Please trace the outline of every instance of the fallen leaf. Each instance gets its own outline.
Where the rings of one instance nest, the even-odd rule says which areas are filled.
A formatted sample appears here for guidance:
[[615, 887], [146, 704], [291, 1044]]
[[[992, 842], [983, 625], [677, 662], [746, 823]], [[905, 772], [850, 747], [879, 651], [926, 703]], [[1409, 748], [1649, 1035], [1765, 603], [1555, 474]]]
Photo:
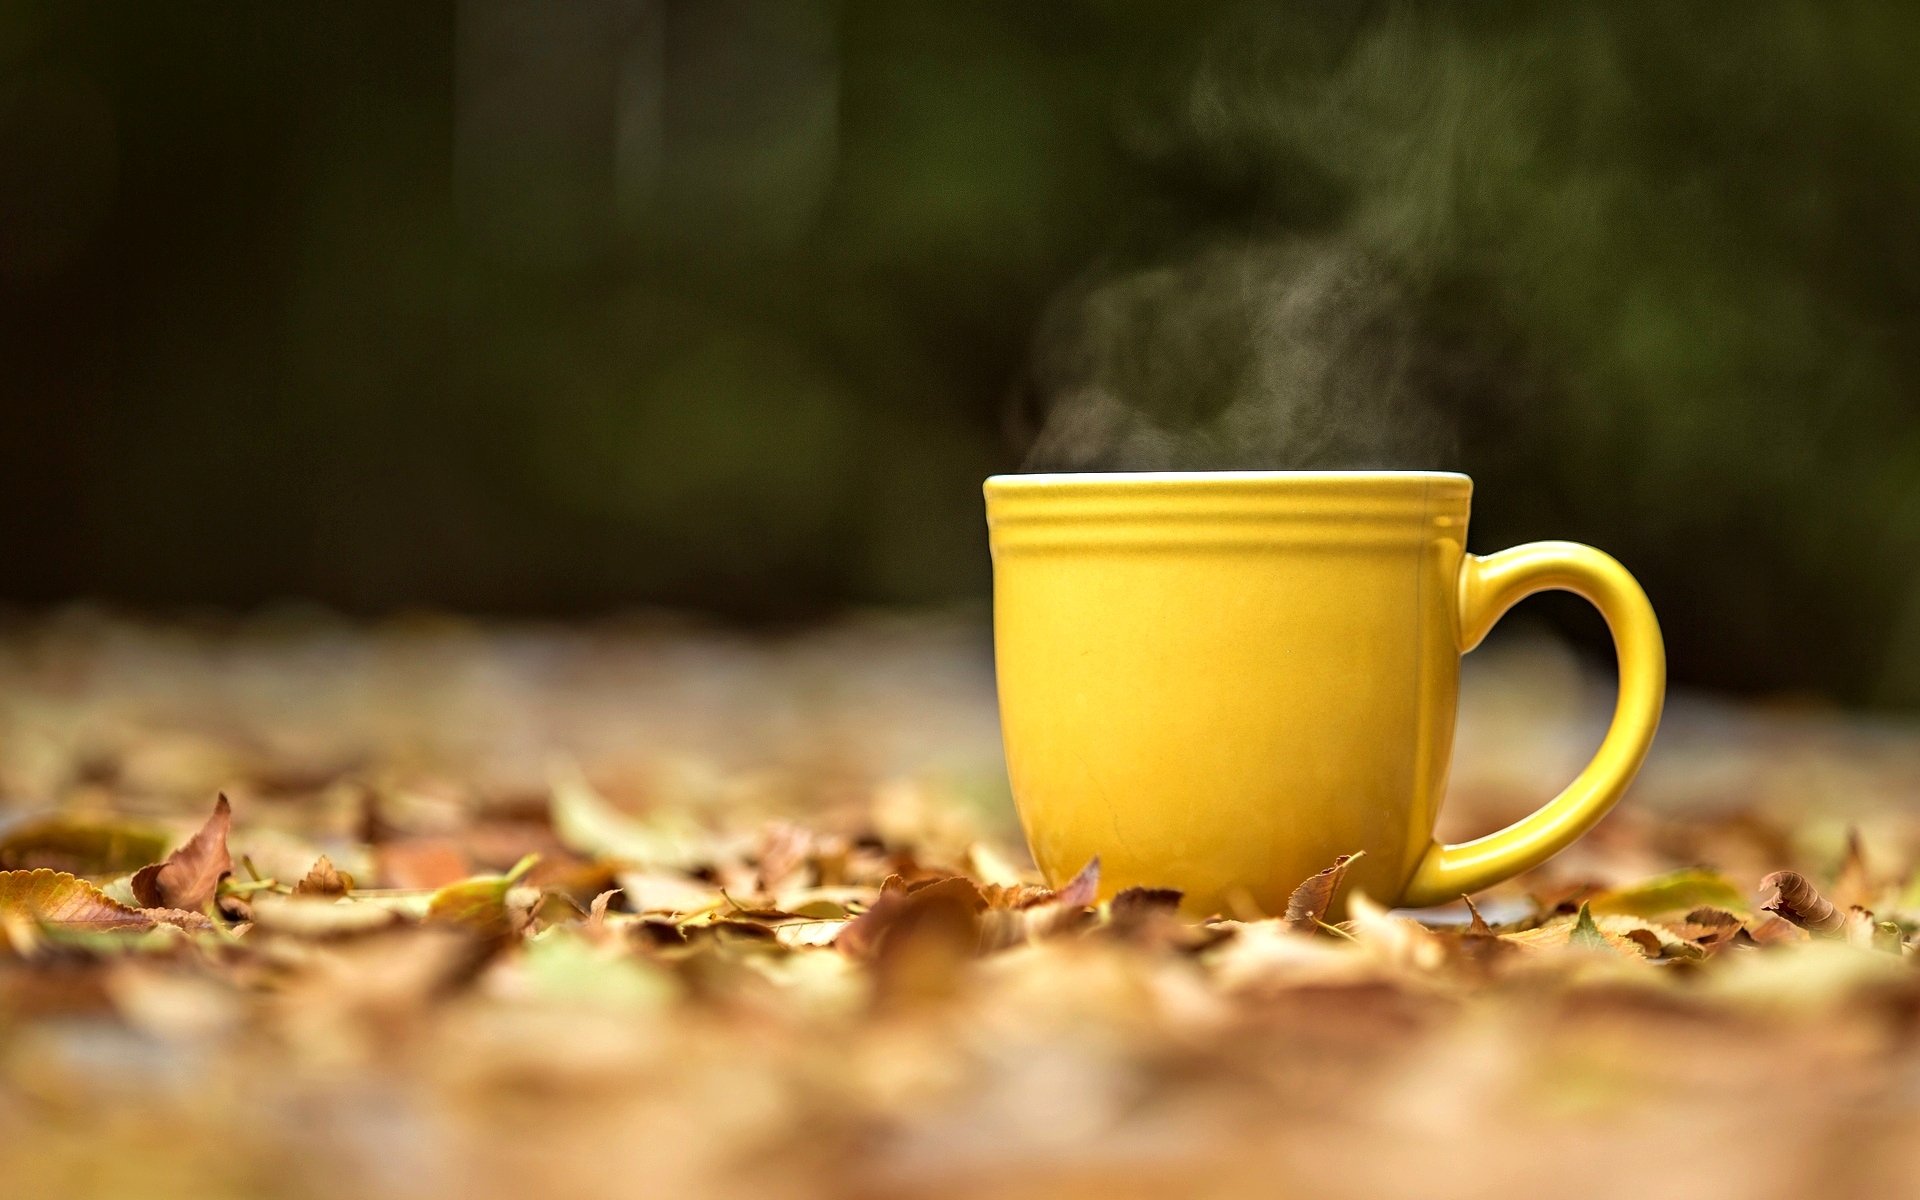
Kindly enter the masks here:
[[1649, 957], [1656, 958], [1661, 957], [1662, 943], [1658, 936], [1651, 929], [1634, 929], [1624, 935], [1642, 949]]
[[908, 891], [896, 892], [884, 908], [881, 903], [842, 930], [834, 944], [838, 946], [861, 922], [882, 914], [863, 939], [875, 976], [874, 1002], [879, 1008], [894, 1009], [943, 999], [958, 991], [968, 960], [979, 954], [982, 940], [981, 915], [986, 909], [977, 889], [965, 878], [952, 878]]
[[293, 887], [293, 894], [299, 896], [336, 897], [346, 895], [352, 886], [352, 878], [338, 871], [328, 856], [322, 855], [303, 879]]
[[989, 907], [980, 917], [980, 948], [984, 951], [1001, 950], [1020, 943], [1055, 936], [1085, 924], [1089, 917], [1089, 908], [1096, 900], [1099, 886], [1100, 860], [1096, 856], [1060, 890], [1012, 909]]
[[60, 813], [49, 813], [16, 820], [0, 832], [0, 870], [27, 870], [43, 867], [82, 876], [112, 877], [129, 873], [166, 855], [171, 844], [167, 832], [119, 819], [99, 819]]
[[593, 899], [589, 911], [588, 923], [591, 928], [598, 929], [604, 928], [610, 903], [616, 895], [620, 895], [621, 889], [613, 888], [602, 892]]
[[979, 889], [968, 880], [958, 877], [937, 880], [911, 889], [896, 875], [888, 879], [870, 908], [852, 921], [841, 931], [834, 944], [844, 953], [858, 959], [876, 959], [897, 928], [911, 927], [933, 913], [942, 921], [946, 909], [965, 910], [969, 915], [969, 930], [977, 929], [976, 915], [987, 908]]
[[95, 886], [71, 874], [44, 869], [0, 871], [0, 916], [19, 916], [44, 926], [86, 929], [148, 929], [156, 922], [150, 915], [112, 900]]
[[1699, 945], [1712, 948], [1735, 938], [1743, 930], [1743, 923], [1734, 914], [1713, 908], [1701, 908], [1688, 913], [1683, 922], [1673, 928], [1677, 935]]
[[201, 911], [216, 898], [220, 884], [231, 875], [233, 865], [227, 842], [231, 821], [231, 807], [226, 796], [222, 794], [217, 798], [212, 814], [196, 833], [162, 862], [145, 867], [134, 874], [131, 883], [133, 893], [143, 907]]
[[1290, 896], [1283, 922], [1285, 928], [1297, 932], [1312, 932], [1319, 927], [1333, 904], [1339, 887], [1349, 866], [1365, 853], [1361, 851], [1335, 858], [1333, 864], [1299, 884]]
[[1583, 903], [1580, 907], [1573, 926], [1568, 936], [1568, 946], [1593, 950], [1611, 950], [1612, 948], [1596, 924], [1590, 904]]
[[1748, 933], [1755, 943], [1766, 946], [1803, 943], [1812, 936], [1807, 930], [1781, 916], [1769, 913], [1749, 929]]
[[1478, 937], [1490, 937], [1495, 936], [1492, 930], [1470, 897], [1463, 896], [1461, 900], [1465, 903], [1470, 915], [1470, 922], [1467, 935]]
[[1851, 906], [1843, 918], [1841, 937], [1850, 945], [1861, 950], [1874, 950], [1898, 954], [1902, 948], [1902, 937], [1898, 926], [1890, 922], [1877, 922], [1872, 912], [1858, 906]]
[[1101, 870], [1101, 859], [1096, 855], [1065, 885], [1046, 902], [1064, 906], [1084, 908], [1094, 903], [1098, 893]]
[[1132, 887], [1123, 890], [1115, 895], [1109, 906], [1109, 919], [1115, 927], [1123, 930], [1159, 915], [1171, 915], [1176, 914], [1184, 894], [1176, 889], [1164, 888]]
[[480, 877], [449, 885], [435, 892], [428, 906], [426, 919], [429, 924], [455, 926], [487, 938], [502, 938], [517, 932], [518, 926], [507, 903], [508, 894], [514, 886], [538, 861], [534, 856], [527, 856], [504, 875]]
[[1467, 929], [1453, 934], [1452, 945], [1463, 962], [1472, 964], [1483, 971], [1519, 950], [1518, 946], [1496, 933], [1484, 918], [1479, 909], [1469, 897], [1462, 896], [1462, 901], [1466, 906], [1470, 919]]
[[1652, 919], [1666, 914], [1708, 907], [1737, 912], [1746, 911], [1746, 899], [1739, 889], [1718, 873], [1689, 867], [1624, 887], [1607, 889], [1588, 898], [1587, 905], [1596, 916], [1617, 915]]
[[1807, 878], [1796, 871], [1778, 871], [1761, 880], [1761, 887], [1772, 891], [1774, 895], [1761, 906], [1764, 911], [1775, 914], [1810, 932], [1832, 934], [1840, 932], [1845, 924], [1845, 914], [1821, 896]]

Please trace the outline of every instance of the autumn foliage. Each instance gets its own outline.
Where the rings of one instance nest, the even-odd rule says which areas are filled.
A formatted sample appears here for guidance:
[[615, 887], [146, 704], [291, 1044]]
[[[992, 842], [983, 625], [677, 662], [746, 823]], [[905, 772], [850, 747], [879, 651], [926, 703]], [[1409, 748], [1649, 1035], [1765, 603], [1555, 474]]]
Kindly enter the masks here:
[[[642, 788], [609, 757], [548, 755], [536, 786], [501, 788], [497, 765], [464, 777], [406, 740], [376, 741], [361, 760], [260, 751], [196, 685], [180, 693], [214, 727], [228, 793], [160, 793], [141, 754], [179, 738], [137, 722], [108, 735], [119, 766], [78, 755], [82, 777], [0, 827], [0, 1172], [14, 1195], [255, 1197], [1396, 1195], [1637, 1195], [1670, 1186], [1690, 1196], [1864, 1193], [1908, 1181], [1906, 1095], [1920, 1052], [1913, 825], [1885, 811], [1826, 852], [1761, 805], [1619, 815], [1573, 860], [1467, 905], [1417, 915], [1389, 911], [1349, 887], [1343, 859], [1301, 883], [1284, 913], [1182, 914], [1176, 891], [1102, 888], [1098, 862], [1052, 888], [1034, 875], [1011, 833], [952, 780], [870, 775], [820, 759], [769, 784], [694, 799], [656, 770]], [[29, 739], [0, 744], [0, 771], [27, 780]], [[546, 712], [554, 693], [510, 682], [504, 692]]]

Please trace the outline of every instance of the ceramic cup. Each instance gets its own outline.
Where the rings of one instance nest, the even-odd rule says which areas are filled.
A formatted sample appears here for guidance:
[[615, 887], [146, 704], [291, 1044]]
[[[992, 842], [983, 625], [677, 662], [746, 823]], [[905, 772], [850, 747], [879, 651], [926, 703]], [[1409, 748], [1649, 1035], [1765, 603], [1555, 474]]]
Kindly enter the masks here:
[[[1541, 541], [1482, 557], [1465, 552], [1472, 481], [1460, 474], [1429, 472], [1223, 472], [995, 476], [984, 484], [994, 568], [995, 654], [1002, 728], [1012, 790], [1035, 861], [1057, 886], [1097, 855], [1104, 896], [1133, 885], [1180, 888], [1188, 912], [1282, 912], [1292, 888], [1342, 855], [1362, 851], [1347, 884], [1384, 903], [1421, 907], [1450, 901], [1543, 862], [1589, 829], [1622, 796], [1644, 759], [1662, 711], [1665, 670], [1661, 634], [1643, 590], [1612, 557], [1582, 544]], [[1617, 708], [1598, 754], [1563, 792], [1511, 827], [1456, 846], [1436, 843], [1432, 831], [1447, 777], [1458, 695], [1459, 660], [1518, 599], [1547, 588], [1577, 592], [1601, 610], [1613, 634], [1620, 669]]]

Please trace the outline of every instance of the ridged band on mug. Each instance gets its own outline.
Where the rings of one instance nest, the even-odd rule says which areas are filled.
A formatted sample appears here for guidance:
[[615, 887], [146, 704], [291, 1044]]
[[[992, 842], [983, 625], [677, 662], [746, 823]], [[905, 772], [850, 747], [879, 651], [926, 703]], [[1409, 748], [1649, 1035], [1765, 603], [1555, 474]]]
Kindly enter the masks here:
[[985, 489], [993, 549], [1069, 548], [1084, 545], [1142, 548], [1207, 545], [1226, 548], [1286, 545], [1368, 548], [1417, 542], [1445, 536], [1463, 537], [1471, 499], [1471, 481], [1464, 475], [1418, 472], [1247, 473], [1161, 473], [999, 476], [987, 481]]

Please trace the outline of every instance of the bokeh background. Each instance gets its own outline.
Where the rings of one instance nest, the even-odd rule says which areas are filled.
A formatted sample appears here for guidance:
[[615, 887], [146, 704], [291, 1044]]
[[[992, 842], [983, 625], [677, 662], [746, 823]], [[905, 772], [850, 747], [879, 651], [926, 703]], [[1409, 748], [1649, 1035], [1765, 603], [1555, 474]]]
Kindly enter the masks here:
[[[420, 609], [563, 616], [660, 606], [775, 627], [862, 607], [980, 602], [989, 578], [977, 484], [1044, 455], [1096, 466], [1145, 422], [1164, 447], [1199, 431], [1235, 466], [1451, 466], [1477, 476], [1476, 550], [1546, 535], [1594, 541], [1629, 562], [1662, 613], [1679, 682], [1892, 707], [1920, 699], [1920, 75], [1911, 68], [1920, 10], [1885, 4], [1600, 5], [854, 0], [514, 0], [296, 5], [0, 0], [0, 601], [24, 613], [83, 598], [154, 611], [247, 610], [299, 598], [358, 615]], [[1596, 619], [1550, 602], [1535, 611], [1593, 643]]]

